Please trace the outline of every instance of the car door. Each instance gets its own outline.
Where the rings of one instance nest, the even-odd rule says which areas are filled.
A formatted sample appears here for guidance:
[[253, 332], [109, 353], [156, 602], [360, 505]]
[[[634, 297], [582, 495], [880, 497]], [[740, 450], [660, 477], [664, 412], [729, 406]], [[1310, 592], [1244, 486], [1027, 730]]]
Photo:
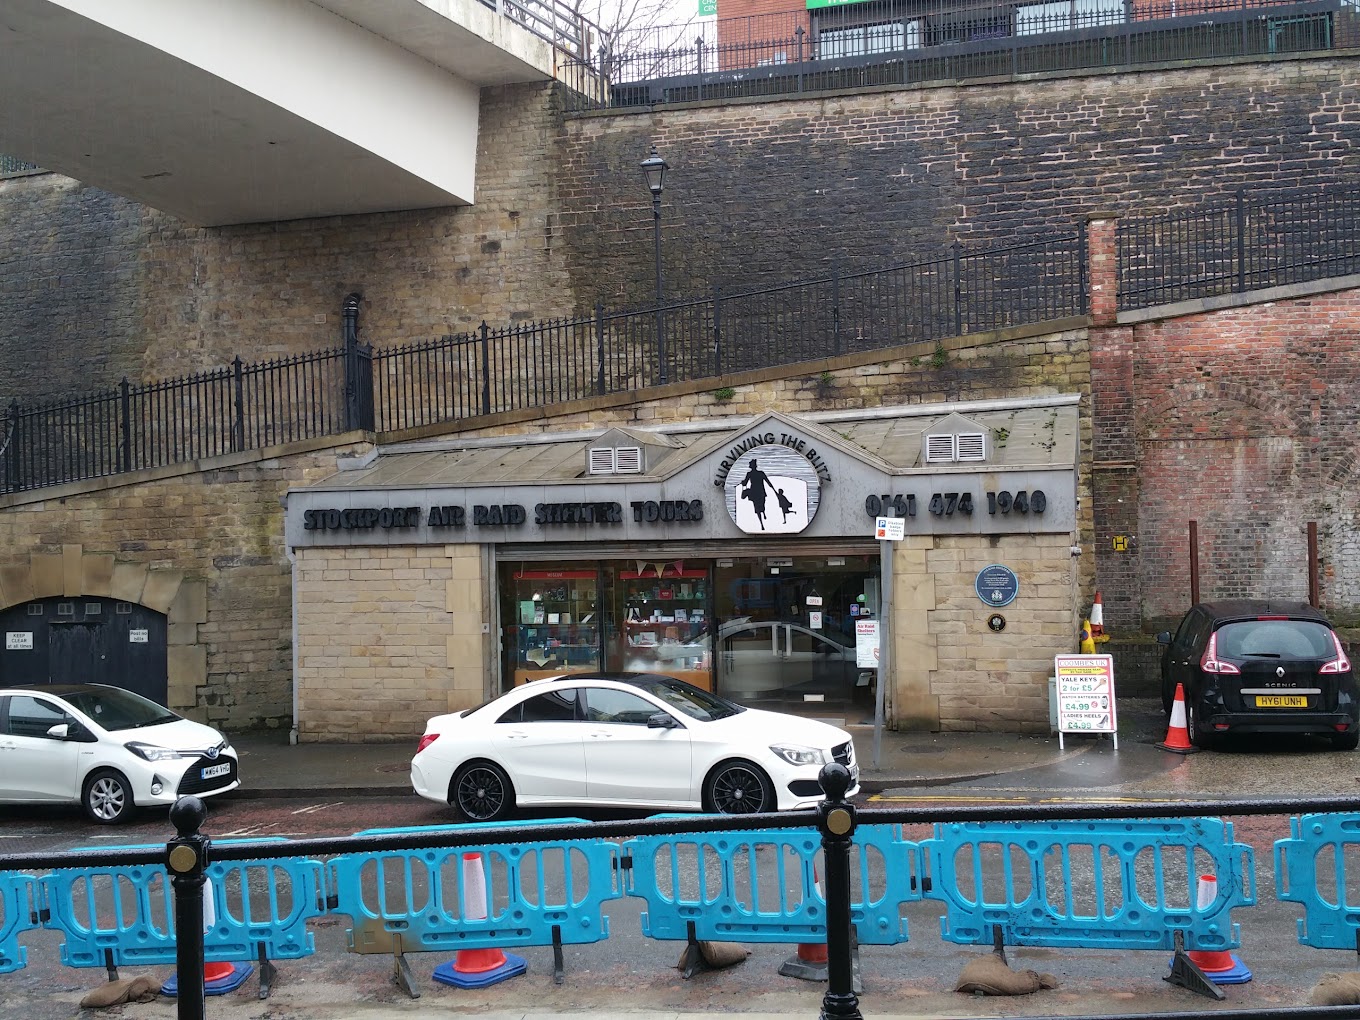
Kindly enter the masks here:
[[493, 727], [492, 742], [500, 762], [510, 774], [519, 802], [562, 802], [575, 803], [587, 800], [586, 769], [584, 750], [584, 717], [580, 688], [556, 687], [521, 702], [502, 716]]
[[3, 717], [5, 721], [4, 731], [0, 738], [0, 786], [5, 796], [17, 800], [40, 801], [73, 801], [79, 796], [79, 753], [82, 743], [47, 735], [50, 729], [59, 724], [75, 725], [75, 720], [56, 700], [24, 694], [14, 694], [7, 697]]
[[655, 713], [671, 714], [648, 700], [630, 691], [594, 687], [584, 690], [587, 718], [585, 748], [587, 787], [592, 802], [620, 804], [643, 804], [661, 807], [692, 807], [698, 804], [697, 785], [691, 775], [691, 744], [689, 732], [682, 724], [672, 728], [649, 727], [648, 721]]
[[1198, 610], [1191, 610], [1182, 621], [1164, 654], [1163, 665], [1163, 680], [1165, 701], [1171, 703], [1177, 683], [1184, 685], [1185, 694], [1190, 695], [1193, 666], [1197, 666], [1199, 654], [1196, 647], [1199, 637], [1206, 631], [1207, 618]]

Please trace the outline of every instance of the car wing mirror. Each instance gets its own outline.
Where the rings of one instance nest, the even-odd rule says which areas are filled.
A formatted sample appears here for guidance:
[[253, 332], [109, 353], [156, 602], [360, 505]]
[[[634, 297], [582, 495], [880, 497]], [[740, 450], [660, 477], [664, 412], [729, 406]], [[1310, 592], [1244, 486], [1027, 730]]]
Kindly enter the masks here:
[[664, 712], [658, 712], [649, 716], [647, 723], [648, 728], [656, 728], [667, 729], [676, 728], [678, 724], [672, 716]]
[[70, 729], [67, 723], [62, 723], [51, 726], [46, 732], [46, 736], [59, 740], [65, 740], [69, 738], [70, 734]]
[[1170, 632], [1166, 631], [1156, 633], [1155, 640], [1160, 645], [1169, 645], [1172, 639]]

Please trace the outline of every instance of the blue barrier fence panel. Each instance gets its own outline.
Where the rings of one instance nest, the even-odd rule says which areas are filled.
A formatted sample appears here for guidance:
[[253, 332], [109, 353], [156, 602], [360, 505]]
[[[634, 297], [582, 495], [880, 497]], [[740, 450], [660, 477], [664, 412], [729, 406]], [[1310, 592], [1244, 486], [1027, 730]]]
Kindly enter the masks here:
[[[62, 869], [42, 877], [38, 883], [45, 928], [63, 932], [62, 963], [74, 967], [101, 967], [109, 960], [118, 966], [176, 964], [176, 942], [172, 882], [163, 864], [142, 866]], [[211, 890], [213, 923], [204, 938], [205, 962], [252, 961], [263, 947], [269, 959], [297, 959], [314, 953], [314, 940], [305, 922], [324, 913], [323, 869], [320, 862], [300, 857], [211, 863], [205, 871], [206, 889]], [[248, 842], [285, 842], [279, 837]], [[148, 849], [141, 847], [101, 847], [100, 849]]]
[[[1233, 840], [1231, 823], [1215, 818], [936, 824], [933, 838], [920, 843], [933, 884], [925, 898], [946, 904], [940, 930], [945, 941], [974, 945], [992, 945], [997, 927], [1007, 945], [1173, 950], [1176, 931], [1184, 933], [1186, 949], [1213, 951], [1239, 947], [1240, 927], [1231, 921], [1231, 910], [1255, 904], [1254, 850]], [[1200, 878], [1213, 875], [1217, 888], [1211, 900], [1200, 904]]]
[[[692, 923], [696, 939], [777, 943], [822, 942], [826, 941], [826, 905], [820, 886], [821, 835], [814, 829], [771, 829], [638, 837], [624, 842], [625, 894], [646, 900], [641, 929], [651, 939], [686, 940]], [[868, 825], [857, 828], [852, 859], [851, 917], [861, 944], [893, 945], [907, 941], [907, 928], [899, 904], [920, 897], [917, 846], [898, 838], [893, 827]]]
[[1313, 947], [1356, 951], [1360, 943], [1360, 894], [1355, 883], [1360, 882], [1360, 814], [1313, 814], [1290, 818], [1291, 836], [1274, 843], [1276, 894], [1281, 901], [1296, 902], [1304, 905], [1304, 917], [1297, 920], [1299, 943]]
[[0, 876], [0, 973], [9, 973], [23, 968], [27, 961], [27, 949], [19, 944], [18, 936], [24, 932], [38, 927], [34, 909], [34, 880], [28, 875], [17, 872], [2, 872]]
[[[361, 953], [388, 952], [396, 947], [392, 936], [400, 936], [401, 952], [554, 945], [554, 929], [561, 944], [585, 944], [608, 938], [609, 926], [602, 904], [622, 896], [617, 875], [618, 844], [605, 840], [562, 840], [500, 844], [489, 842], [449, 847], [362, 852], [337, 856], [327, 864], [332, 913], [346, 914], [355, 922], [349, 932], [349, 950]], [[365, 830], [357, 835], [456, 832], [460, 835], [503, 827], [502, 822], [489, 824]], [[553, 819], [573, 823], [580, 819]]]

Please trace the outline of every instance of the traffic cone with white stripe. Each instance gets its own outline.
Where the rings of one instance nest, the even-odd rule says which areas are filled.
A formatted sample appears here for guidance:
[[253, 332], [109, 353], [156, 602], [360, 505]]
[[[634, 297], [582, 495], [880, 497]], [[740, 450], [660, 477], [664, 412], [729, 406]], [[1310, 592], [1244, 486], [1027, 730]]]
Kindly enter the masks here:
[[[462, 988], [482, 988], [527, 972], [527, 963], [523, 958], [494, 948], [460, 950], [452, 962], [440, 965], [433, 973], [434, 981]], [[465, 852], [461, 857], [463, 915], [465, 920], [485, 920], [489, 915], [487, 900], [486, 878], [483, 856], [480, 852]]]
[[[206, 962], [204, 966], [204, 993], [210, 996], [227, 994], [238, 988], [250, 977], [254, 970], [252, 965], [245, 963], [223, 962]], [[215, 928], [217, 917], [213, 881], [205, 881], [202, 892], [204, 927], [205, 936]], [[161, 994], [167, 997], [178, 997], [178, 980], [175, 972], [161, 986]], [[262, 971], [262, 981], [266, 972]], [[262, 986], [262, 999], [265, 990]]]
[[[798, 943], [795, 955], [787, 959], [779, 968], [779, 975], [814, 981], [827, 981], [829, 965], [827, 943], [824, 941], [812, 943]], [[815, 864], [812, 866], [813, 886], [820, 901], [824, 899]]]
[[1177, 683], [1167, 734], [1163, 742], [1156, 744], [1159, 748], [1177, 753], [1186, 754], [1194, 752], [1196, 748], [1191, 744], [1188, 735], [1186, 710], [1183, 684]]
[[1092, 642], [1100, 643], [1108, 640], [1108, 636], [1103, 631], [1103, 606], [1101, 593], [1096, 590], [1089, 619]]
[[[1237, 984], [1251, 982], [1253, 974], [1236, 955], [1225, 950], [1190, 950], [1186, 954], [1214, 984]], [[1197, 908], [1202, 911], [1212, 906], [1217, 896], [1216, 875], [1210, 874], [1199, 876], [1197, 890]]]

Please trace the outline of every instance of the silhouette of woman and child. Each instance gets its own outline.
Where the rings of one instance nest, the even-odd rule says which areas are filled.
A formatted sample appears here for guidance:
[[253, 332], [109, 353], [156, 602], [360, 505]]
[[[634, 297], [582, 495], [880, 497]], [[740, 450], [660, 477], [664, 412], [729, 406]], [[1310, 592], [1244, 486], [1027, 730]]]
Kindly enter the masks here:
[[751, 459], [746, 475], [741, 479], [739, 497], [750, 502], [762, 530], [765, 530], [765, 519], [766, 487], [774, 494], [785, 524], [790, 513], [794, 513], [792, 501], [787, 498], [781, 488], [776, 488], [767, 475], [758, 469], [757, 460]]

